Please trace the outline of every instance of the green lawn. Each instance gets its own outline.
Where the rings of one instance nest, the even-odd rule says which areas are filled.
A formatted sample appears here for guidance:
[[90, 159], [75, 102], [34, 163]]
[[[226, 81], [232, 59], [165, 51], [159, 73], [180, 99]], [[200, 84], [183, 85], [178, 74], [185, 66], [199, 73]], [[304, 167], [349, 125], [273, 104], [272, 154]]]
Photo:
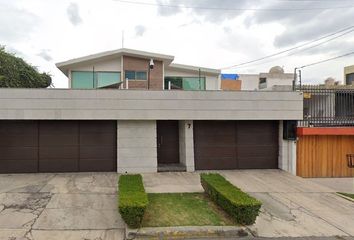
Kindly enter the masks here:
[[340, 194], [347, 197], [354, 199], [354, 194], [348, 193], [337, 192]]
[[228, 216], [225, 212], [208, 199], [204, 193], [156, 193], [154, 194], [148, 194], [149, 204], [145, 212], [142, 224], [143, 227], [156, 227], [179, 226], [209, 226], [207, 225], [217, 226], [236, 225]]

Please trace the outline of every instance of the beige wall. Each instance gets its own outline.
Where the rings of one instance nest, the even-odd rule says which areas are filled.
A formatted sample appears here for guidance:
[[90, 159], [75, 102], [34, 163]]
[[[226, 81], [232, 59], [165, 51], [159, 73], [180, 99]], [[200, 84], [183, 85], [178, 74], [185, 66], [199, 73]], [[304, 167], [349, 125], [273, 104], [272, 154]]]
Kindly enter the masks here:
[[[239, 80], [241, 80], [242, 81], [241, 90], [247, 90], [268, 89], [272, 89], [273, 86], [292, 86], [292, 82], [294, 77], [294, 75], [290, 73], [279, 74], [265, 73], [261, 73], [259, 74], [239, 74]], [[267, 82], [264, 84], [259, 85], [259, 79], [261, 78], [267, 78]]]
[[259, 74], [239, 74], [239, 80], [241, 80], [242, 81], [241, 86], [241, 90], [248, 90], [252, 91], [258, 89], [259, 85]]
[[193, 172], [195, 169], [194, 154], [194, 150], [193, 129], [193, 122], [192, 120], [186, 121], [181, 120], [183, 121], [179, 121], [179, 143], [180, 163], [184, 165], [186, 167], [186, 171], [189, 172]]
[[294, 175], [296, 175], [296, 141], [290, 140], [284, 140], [283, 137], [283, 121], [280, 121], [279, 126], [279, 152], [278, 165], [279, 169], [281, 169], [290, 173]]
[[354, 65], [350, 66], [346, 66], [344, 69], [344, 77], [343, 84], [346, 84], [346, 75], [349, 74], [354, 73]]
[[156, 121], [117, 121], [117, 164], [119, 173], [134, 173], [153, 172], [157, 172], [157, 158], [156, 127]]
[[354, 65], [350, 66], [346, 66], [344, 69], [344, 75], [351, 73], [354, 73]]
[[272, 89], [273, 86], [292, 86], [292, 85], [294, 78], [294, 74], [286, 73], [282, 74], [266, 73], [262, 73], [261, 72], [260, 77], [265, 77], [267, 80], [265, 85], [261, 86], [260, 85], [260, 89], [266, 88], [267, 89]]
[[168, 120], [172, 119], [179, 120], [280, 120], [303, 119], [303, 97], [301, 92], [241, 91], [234, 92], [222, 91], [152, 91], [108, 89], [96, 90], [50, 89], [0, 89], [0, 119], [93, 119], [134, 120]]

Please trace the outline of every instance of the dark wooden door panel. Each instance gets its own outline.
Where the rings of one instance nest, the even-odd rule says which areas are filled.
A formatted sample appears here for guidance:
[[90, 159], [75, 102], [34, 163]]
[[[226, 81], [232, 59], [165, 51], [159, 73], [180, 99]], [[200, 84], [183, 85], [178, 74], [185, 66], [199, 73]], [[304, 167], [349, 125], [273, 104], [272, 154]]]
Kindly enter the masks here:
[[40, 159], [39, 172], [78, 172], [79, 167], [78, 164], [78, 159], [76, 158], [52, 158], [48, 159], [46, 158], [42, 158], [44, 159]]
[[108, 158], [106, 159], [102, 158], [98, 159], [94, 158], [95, 159], [84, 158], [86, 159], [80, 159], [80, 171], [83, 172], [108, 172], [112, 171], [113, 172], [117, 171], [117, 165], [116, 161], [112, 161], [112, 158]]
[[274, 121], [236, 121], [237, 129], [238, 155], [239, 169], [271, 169], [278, 168], [278, 122]]
[[38, 172], [38, 162], [37, 160], [29, 159], [10, 159], [12, 160], [5, 159], [1, 159], [0, 162], [0, 173], [34, 173]]
[[38, 123], [35, 121], [16, 121], [2, 120], [0, 123], [0, 173], [23, 173], [38, 172]]
[[116, 121], [26, 121], [9, 121], [0, 121], [0, 173], [41, 172], [65, 172], [88, 171], [116, 171], [117, 167], [117, 147], [116, 142], [117, 136]]
[[166, 120], [168, 121], [157, 121], [157, 158], [159, 164], [168, 164], [179, 163], [179, 126], [178, 121]]
[[40, 121], [39, 126], [39, 172], [72, 172], [79, 171], [78, 165], [79, 157], [79, 121]]
[[79, 167], [80, 171], [117, 171], [117, 130], [115, 121], [80, 121], [80, 149], [79, 153], [80, 155]]
[[194, 144], [195, 166], [197, 170], [228, 169], [266, 169], [278, 167], [278, 122], [274, 121], [194, 121]]
[[236, 169], [238, 165], [236, 157], [236, 146], [235, 129], [235, 125], [233, 121], [194, 121], [194, 139], [195, 153], [194, 151], [195, 159], [195, 168], [198, 170], [210, 170], [214, 169], [218, 170], [227, 169]]

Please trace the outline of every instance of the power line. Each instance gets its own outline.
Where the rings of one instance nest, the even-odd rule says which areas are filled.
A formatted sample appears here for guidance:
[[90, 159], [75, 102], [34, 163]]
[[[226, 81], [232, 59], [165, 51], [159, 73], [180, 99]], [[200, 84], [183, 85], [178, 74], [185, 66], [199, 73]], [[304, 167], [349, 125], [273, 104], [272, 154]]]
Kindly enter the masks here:
[[[305, 49], [300, 50], [299, 52], [303, 51], [316, 47], [333, 40], [337, 38], [341, 37], [354, 31], [354, 25], [351, 26], [346, 28], [345, 28], [330, 34], [321, 37], [305, 43], [288, 49], [272, 54], [253, 60], [233, 65], [226, 67], [220, 68], [223, 69], [228, 69], [237, 67], [260, 61], [269, 58], [283, 54], [303, 47], [319, 41], [338, 34], [343, 33], [344, 34], [339, 35], [320, 43]], [[293, 55], [298, 52], [296, 52], [289, 55]]]
[[291, 56], [297, 54], [297, 53], [309, 50], [324, 44], [341, 37], [348, 34], [352, 32], [354, 32], [354, 29], [351, 30], [344, 33], [334, 37], [327, 40], [314, 45], [307, 48], [301, 49], [300, 50], [293, 53], [288, 54], [287, 56]]
[[320, 7], [298, 8], [228, 8], [216, 7], [194, 6], [176, 5], [166, 4], [152, 3], [144, 2], [140, 2], [125, 0], [115, 0], [115, 1], [124, 3], [140, 5], [152, 6], [165, 7], [172, 8], [193, 9], [206, 10], [227, 11], [292, 11], [319, 11], [326, 10], [343, 9], [354, 8], [354, 6], [352, 5], [345, 6], [331, 7]]
[[316, 62], [304, 65], [298, 68], [298, 69], [302, 69], [308, 67], [319, 64], [333, 60], [337, 59], [351, 55], [353, 55], [354, 53], [354, 51], [352, 52], [338, 56], [330, 58]]

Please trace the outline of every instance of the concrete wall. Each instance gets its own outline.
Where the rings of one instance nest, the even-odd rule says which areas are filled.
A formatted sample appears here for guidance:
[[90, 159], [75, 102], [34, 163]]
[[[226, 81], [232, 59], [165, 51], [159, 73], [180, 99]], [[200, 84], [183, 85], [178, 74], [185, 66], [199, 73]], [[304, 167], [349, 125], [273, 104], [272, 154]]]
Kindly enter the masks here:
[[189, 120], [190, 121], [185, 121], [181, 120], [183, 121], [179, 121], [179, 139], [180, 143], [179, 147], [180, 151], [180, 163], [186, 166], [186, 171], [188, 172], [192, 172], [195, 170], [194, 157], [194, 150], [193, 129], [193, 121]]
[[259, 89], [259, 74], [239, 74], [239, 80], [241, 80], [242, 81], [241, 86], [241, 90], [247, 90], [251, 91]]
[[266, 78], [266, 83], [260, 84], [259, 88], [262, 89], [266, 89], [271, 90], [273, 86], [292, 86], [292, 85], [294, 78], [294, 74], [290, 73], [261, 73], [260, 76], [260, 78]]
[[51, 89], [0, 89], [0, 119], [59, 119], [89, 119], [93, 120], [97, 119], [128, 120], [293, 120], [300, 120], [303, 116], [303, 97], [301, 92], [278, 92], [262, 91], [257, 92], [198, 91], [154, 91], [99, 89], [95, 90]]
[[283, 139], [283, 121], [280, 121], [279, 126], [279, 152], [278, 165], [279, 169], [281, 169], [290, 173], [294, 175], [296, 175], [296, 141], [286, 140]]
[[[278, 85], [292, 85], [292, 82], [294, 78], [294, 75], [290, 73], [276, 74], [278, 73], [262, 73], [258, 74], [239, 74], [239, 78], [242, 82], [241, 89], [244, 90], [249, 90], [268, 89], [272, 89], [273, 86]], [[259, 84], [260, 77], [261, 78], [266, 78], [266, 83]]]
[[153, 172], [157, 172], [157, 154], [156, 125], [156, 121], [117, 121], [117, 164], [119, 173], [132, 173]]
[[[165, 78], [167, 76], [171, 76], [190, 77], [199, 77], [199, 71], [181, 70], [173, 68], [166, 67], [164, 74]], [[219, 75], [214, 75], [201, 71], [201, 76], [206, 78], [206, 90], [219, 90], [221, 85]]]
[[[349, 84], [345, 81], [347, 80], [347, 75], [352, 74], [354, 73], [354, 65], [350, 65], [352, 66], [348, 66], [344, 67], [344, 74], [343, 83], [345, 84]], [[352, 85], [354, 85], [354, 82], [352, 82]]]

